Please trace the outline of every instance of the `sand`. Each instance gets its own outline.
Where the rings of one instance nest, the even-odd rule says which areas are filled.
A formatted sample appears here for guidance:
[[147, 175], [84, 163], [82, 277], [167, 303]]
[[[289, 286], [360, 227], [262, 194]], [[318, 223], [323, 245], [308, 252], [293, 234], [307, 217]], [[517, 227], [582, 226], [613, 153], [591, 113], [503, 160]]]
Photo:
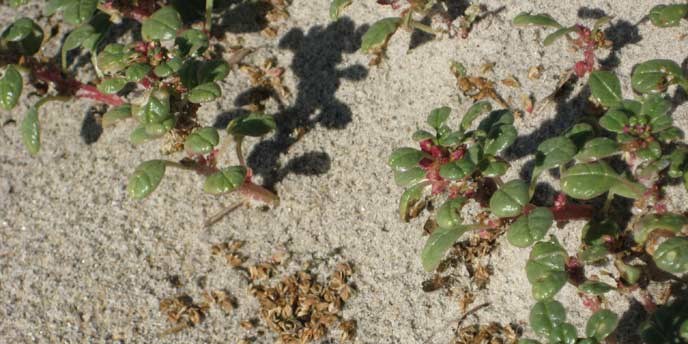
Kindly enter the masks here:
[[[250, 163], [281, 197], [281, 205], [273, 209], [241, 209], [207, 230], [201, 226], [205, 217], [232, 202], [232, 196], [216, 197], [202, 193], [202, 177], [171, 169], [156, 193], [140, 203], [126, 198], [126, 179], [140, 161], [160, 157], [157, 144], [134, 146], [127, 141], [134, 123], [124, 123], [98, 134], [91, 111], [96, 104], [87, 100], [45, 106], [41, 114], [43, 149], [37, 157], [30, 157], [22, 146], [16, 124], [0, 127], [0, 301], [0, 341], [8, 343], [92, 343], [109, 342], [144, 343], [231, 343], [256, 334], [240, 328], [239, 322], [258, 316], [258, 304], [247, 292], [247, 283], [241, 275], [210, 255], [210, 245], [231, 239], [243, 239], [252, 262], [266, 259], [283, 247], [293, 256], [285, 271], [294, 271], [312, 258], [324, 261], [314, 269], [325, 276], [338, 261], [352, 261], [358, 294], [345, 305], [343, 317], [359, 322], [355, 343], [450, 343], [460, 311], [457, 296], [422, 292], [420, 283], [431, 276], [423, 271], [418, 255], [426, 239], [421, 234], [425, 215], [407, 224], [397, 218], [397, 202], [402, 190], [395, 185], [385, 159], [395, 147], [411, 145], [410, 134], [423, 124], [428, 111], [444, 104], [453, 108], [455, 121], [471, 102], [459, 102], [455, 80], [448, 69], [450, 60], [462, 61], [474, 74], [484, 62], [496, 63], [490, 78], [499, 80], [513, 74], [524, 85], [520, 91], [498, 84], [498, 91], [518, 105], [524, 91], [540, 99], [552, 92], [561, 73], [572, 66], [580, 54], [568, 51], [563, 41], [545, 49], [539, 42], [543, 30], [514, 28], [509, 21], [521, 11], [547, 11], [564, 24], [593, 22], [577, 16], [603, 12], [614, 17], [609, 37], [618, 42], [613, 52], [626, 97], [630, 97], [630, 72], [633, 65], [655, 57], [684, 61], [686, 42], [677, 38], [686, 32], [685, 20], [679, 28], [661, 29], [639, 22], [652, 6], [667, 1], [578, 1], [481, 1], [490, 11], [505, 6], [498, 14], [479, 23], [467, 40], [444, 38], [427, 42], [409, 51], [410, 32], [399, 32], [390, 42], [387, 59], [380, 67], [367, 68], [368, 57], [356, 52], [358, 35], [375, 20], [394, 14], [370, 1], [356, 1], [336, 25], [328, 17], [328, 1], [295, 0], [275, 39], [266, 39], [254, 32], [239, 33], [249, 46], [262, 47], [246, 61], [257, 63], [272, 55], [287, 69], [285, 83], [294, 93], [285, 105], [287, 114], [313, 124], [313, 130], [288, 148], [276, 146], [272, 137], [249, 141]], [[467, 318], [466, 324], [493, 321], [526, 325], [532, 300], [523, 267], [529, 251], [510, 247], [503, 236], [489, 261], [495, 271], [486, 290], [478, 292], [474, 306], [488, 301], [490, 305]], [[582, 112], [581, 82], [566, 101], [516, 122], [521, 137], [508, 155], [513, 166], [505, 180], [516, 178], [538, 143], [565, 130]], [[238, 298], [238, 309], [228, 317], [215, 308], [199, 326], [169, 336], [159, 337], [170, 325], [158, 309], [159, 300], [185, 292], [197, 300], [205, 289], [225, 289]], [[240, 111], [235, 99], [251, 87], [245, 75], [234, 71], [222, 84], [223, 100], [203, 105], [199, 113], [204, 124], [223, 123]], [[629, 331], [637, 325], [637, 304], [631, 297], [613, 296], [608, 305], [624, 317], [619, 335], [623, 344], [638, 342]], [[581, 330], [591, 312], [583, 307], [574, 287], [568, 284], [556, 298], [569, 306], [569, 320]], [[42, 2], [33, 2], [17, 10], [0, 8], [2, 28], [18, 15], [36, 15]], [[582, 222], [553, 231], [570, 251], [575, 250]], [[24, 102], [13, 111], [0, 113], [0, 121], [21, 120], [29, 102]], [[678, 189], [671, 194], [669, 207], [681, 210], [687, 199]], [[683, 129], [688, 129], [687, 106], [680, 105], [673, 116]], [[543, 65], [543, 78], [533, 81], [525, 77], [530, 66]], [[257, 343], [272, 343], [275, 337], [270, 333], [256, 338]], [[60, 46], [53, 43], [44, 53], [53, 56]], [[179, 276], [181, 287], [170, 284], [170, 276]], [[271, 114], [278, 111], [275, 103], [270, 103]], [[48, 29], [46, 17], [38, 22]], [[467, 278], [459, 284], [469, 288]]]

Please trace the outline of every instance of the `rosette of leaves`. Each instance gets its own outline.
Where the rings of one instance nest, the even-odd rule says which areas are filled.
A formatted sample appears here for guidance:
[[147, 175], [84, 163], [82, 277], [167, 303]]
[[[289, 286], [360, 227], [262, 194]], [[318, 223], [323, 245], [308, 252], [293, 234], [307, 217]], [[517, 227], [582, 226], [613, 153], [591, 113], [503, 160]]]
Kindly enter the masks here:
[[[421, 255], [423, 266], [429, 271], [434, 269], [449, 248], [464, 232], [486, 227], [484, 225], [465, 223], [459, 214], [467, 199], [476, 197], [476, 189], [490, 178], [501, 182], [500, 177], [506, 173], [510, 165], [498, 155], [515, 141], [517, 133], [513, 125], [513, 114], [507, 110], [493, 111], [489, 102], [479, 102], [472, 105], [458, 123], [458, 128], [452, 128], [449, 124], [451, 109], [447, 107], [437, 108], [430, 113], [426, 121], [433, 131], [419, 130], [413, 134], [413, 139], [419, 143], [420, 149], [407, 147], [396, 149], [391, 155], [388, 162], [394, 173], [395, 180], [398, 185], [406, 188], [400, 199], [399, 214], [402, 220], [407, 221], [416, 216], [422, 211], [429, 200], [438, 201], [440, 205], [435, 213], [435, 221], [438, 226], [431, 235]], [[485, 113], [489, 114], [473, 129], [473, 122]]]
[[[605, 309], [600, 310], [591, 315], [586, 324], [583, 338], [579, 336], [576, 328], [571, 324], [566, 321], [566, 310], [560, 302], [549, 299], [536, 303], [531, 310], [529, 319], [530, 325], [535, 333], [544, 339], [544, 343], [557, 344], [563, 343], [578, 344], [593, 344], [604, 343], [606, 338], [615, 330], [618, 325], [619, 320], [617, 315], [613, 312]], [[538, 344], [543, 342], [530, 339], [521, 339], [518, 344]]]

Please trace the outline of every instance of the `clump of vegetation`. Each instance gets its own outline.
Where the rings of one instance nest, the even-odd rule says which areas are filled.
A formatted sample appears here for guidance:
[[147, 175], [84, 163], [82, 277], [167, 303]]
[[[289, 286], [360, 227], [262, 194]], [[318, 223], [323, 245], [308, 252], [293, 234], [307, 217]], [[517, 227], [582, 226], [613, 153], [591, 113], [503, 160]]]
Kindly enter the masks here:
[[[237, 63], [248, 53], [248, 49], [236, 49], [229, 62], [217, 57], [219, 53], [211, 48], [213, 11], [218, 5], [211, 0], [159, 6], [155, 1], [120, 2], [116, 1], [101, 1], [51, 0], [44, 8], [43, 13], [49, 16], [61, 13], [64, 24], [74, 26], [64, 39], [58, 61], [42, 56], [41, 49], [45, 42], [43, 29], [29, 18], [20, 18], [4, 30], [0, 38], [0, 53], [5, 66], [0, 81], [0, 107], [9, 110], [15, 108], [22, 94], [25, 76], [39, 92], [40, 97], [24, 116], [20, 126], [23, 143], [32, 155], [39, 154], [42, 142], [39, 109], [49, 101], [66, 101], [74, 97], [91, 99], [110, 106], [100, 121], [105, 129], [120, 122], [134, 121], [135, 125], [130, 133], [130, 142], [136, 145], [147, 145], [151, 141], [162, 140], [161, 150], [165, 155], [184, 150], [187, 156], [179, 162], [160, 159], [146, 161], [140, 164], [129, 179], [127, 190], [130, 197], [137, 200], [147, 197], [159, 186], [168, 168], [180, 168], [206, 176], [204, 191], [217, 195], [235, 191], [244, 196], [242, 201], [229, 207], [210, 219], [206, 224], [211, 224], [225, 214], [252, 199], [270, 205], [278, 204], [278, 197], [270, 191], [252, 182], [252, 171], [245, 165], [242, 147], [244, 138], [262, 136], [274, 130], [276, 125], [272, 117], [259, 111], [233, 119], [226, 129], [229, 141], [221, 144], [221, 136], [217, 129], [199, 124], [197, 114], [201, 104], [214, 101], [223, 95], [219, 83], [226, 78], [232, 65]], [[85, 83], [78, 81], [70, 70], [69, 54], [77, 50], [90, 54], [95, 80]], [[140, 22], [140, 31], [135, 33], [143, 39], [125, 44], [107, 42], [112, 27], [125, 19]], [[230, 145], [235, 145], [237, 165], [225, 167], [218, 166], [220, 151]], [[286, 92], [279, 76], [266, 78], [282, 93]], [[283, 12], [287, 4], [282, 0], [271, 0], [276, 10]], [[189, 12], [180, 13], [179, 8]]]
[[[686, 85], [686, 79], [677, 63], [667, 60], [651, 60], [636, 66], [631, 77], [633, 89], [642, 96], [632, 100], [624, 98], [618, 78], [611, 72], [593, 71], [588, 79], [593, 101], [607, 111], [597, 122], [578, 122], [563, 135], [546, 140], [538, 146], [530, 182], [518, 179], [502, 182], [501, 178], [510, 165], [496, 155], [515, 141], [516, 133], [510, 111], [492, 111], [474, 130], [469, 130], [473, 121], [491, 109], [486, 103], [475, 103], [461, 120], [460, 130], [453, 130], [447, 124], [449, 108], [435, 109], [427, 119], [435, 134], [420, 130], [412, 136], [420, 143], [421, 149], [403, 148], [393, 151], [389, 161], [397, 184], [406, 188], [400, 202], [400, 216], [405, 221], [417, 216], [431, 202], [438, 204], [430, 221], [436, 224], [421, 254], [421, 260], [427, 272], [435, 270], [445, 253], [465, 232], [494, 233], [506, 232], [507, 241], [518, 247], [532, 247], [526, 270], [533, 296], [538, 302], [531, 312], [531, 327], [551, 343], [567, 342], [600, 343], [616, 328], [618, 316], [608, 310], [599, 308], [601, 295], [614, 290], [623, 293], [642, 287], [652, 276], [649, 271], [655, 266], [668, 274], [685, 274], [688, 270], [688, 220], [683, 214], [668, 212], [663, 200], [663, 189], [669, 180], [688, 179], [687, 151], [683, 142], [683, 132], [674, 126], [670, 114], [671, 104], [664, 93], [671, 84]], [[579, 336], [575, 328], [565, 321], [565, 307], [553, 298], [568, 283], [573, 284], [586, 298], [586, 304], [595, 312], [589, 320], [584, 337]], [[554, 223], [585, 219], [579, 252], [571, 256], [548, 231]], [[551, 205], [541, 204], [533, 199], [539, 178], [543, 173], [558, 168], [560, 191]], [[599, 276], [585, 276], [585, 266], [609, 262], [610, 258], [617, 270], [613, 285], [603, 282]], [[616, 195], [633, 201], [630, 218], [613, 205]], [[472, 198], [479, 206], [477, 213], [467, 214], [462, 210]], [[594, 211], [591, 203], [606, 195], [600, 211]], [[479, 221], [470, 221], [466, 214]], [[521, 343], [536, 343], [523, 339]]]
[[[518, 27], [525, 26], [537, 26], [545, 28], [553, 28], [557, 30], [545, 37], [543, 44], [547, 47], [562, 38], [566, 38], [572, 47], [583, 52], [583, 59], [575, 63], [572, 70], [578, 77], [582, 77], [591, 72], [597, 69], [597, 63], [595, 55], [595, 51], [602, 48], [608, 48], [612, 46], [612, 42], [606, 38], [602, 28], [605, 25], [613, 18], [609, 17], [604, 17], [597, 19], [592, 28], [579, 24], [567, 27], [563, 26], [546, 13], [534, 14], [524, 12], [516, 16], [513, 20], [513, 24]], [[570, 36], [574, 34], [575, 38]]]
[[[378, 0], [377, 3], [382, 6], [389, 6], [395, 10], [399, 10], [399, 16], [385, 18], [373, 23], [363, 37], [360, 50], [367, 54], [373, 55], [369, 65], [378, 65], [384, 56], [387, 45], [389, 41], [399, 28], [409, 31], [418, 30], [430, 35], [446, 34], [452, 37], [458, 37], [467, 38], [473, 26], [480, 18], [483, 13], [482, 7], [476, 3], [470, 4], [458, 21], [456, 26], [453, 21], [449, 14], [448, 6], [450, 1], [444, 0]], [[331, 0], [330, 15], [333, 20], [337, 19], [345, 8], [351, 4], [354, 0]], [[437, 17], [442, 24], [438, 27], [434, 27], [423, 22], [422, 18], [432, 18]]]

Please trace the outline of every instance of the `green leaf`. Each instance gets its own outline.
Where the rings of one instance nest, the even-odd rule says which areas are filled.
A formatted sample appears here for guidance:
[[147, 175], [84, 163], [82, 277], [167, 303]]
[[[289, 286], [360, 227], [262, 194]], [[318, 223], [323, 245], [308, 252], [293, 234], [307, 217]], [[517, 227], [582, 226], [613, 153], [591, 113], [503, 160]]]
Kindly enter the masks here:
[[180, 14], [172, 6], [167, 6], [158, 10], [145, 20], [143, 21], [141, 29], [141, 35], [145, 41], [162, 41], [174, 39], [177, 31], [182, 27], [182, 22]]
[[590, 124], [586, 123], [579, 123], [574, 125], [571, 129], [568, 130], [565, 136], [571, 140], [578, 149], [582, 148], [588, 139], [594, 136], [593, 128]]
[[[636, 174], [638, 178], [648, 180], [654, 180], [658, 178], [660, 172], [670, 166], [670, 162], [667, 158], [662, 158], [657, 160], [645, 162], [638, 166], [637, 172]], [[638, 197], [632, 197], [635, 198], [640, 198]]]
[[529, 322], [534, 332], [544, 337], [549, 337], [553, 330], [566, 322], [566, 312], [564, 307], [560, 302], [553, 300], [544, 300], [536, 303], [530, 311]]
[[592, 95], [600, 104], [606, 107], [613, 107], [619, 105], [622, 99], [621, 85], [619, 80], [614, 73], [606, 71], [593, 71], [589, 78], [589, 84]]
[[516, 16], [513, 20], [513, 24], [517, 26], [533, 25], [540, 26], [559, 28], [562, 26], [548, 14], [544, 13], [534, 15], [527, 12], [522, 12]]
[[[438, 139], [438, 144], [444, 147], [454, 147], [459, 145], [463, 142], [465, 138], [465, 134], [462, 130], [451, 132], [447, 134], [442, 134], [439, 140]], [[446, 126], [442, 128], [447, 128]]]
[[113, 125], [117, 122], [131, 117], [132, 115], [131, 108], [132, 108], [130, 104], [123, 104], [125, 105], [118, 106], [111, 109], [104, 114], [102, 118], [102, 126], [107, 127]]
[[519, 339], [517, 343], [518, 344], [542, 344], [539, 341], [530, 339]]
[[679, 25], [681, 19], [685, 18], [688, 13], [688, 4], [674, 4], [672, 5], [658, 5], [652, 8], [649, 14], [650, 21], [657, 27], [673, 27]]
[[242, 166], [233, 166], [224, 169], [208, 177], [205, 182], [204, 187], [205, 192], [217, 195], [230, 192], [235, 190], [244, 184], [248, 170]]
[[108, 78], [102, 80], [97, 86], [99, 91], [105, 94], [114, 94], [118, 92], [124, 88], [128, 82], [127, 79], [119, 77], [114, 77]]
[[598, 161], [597, 162], [584, 164], [578, 164], [565, 171], [561, 177], [561, 182], [562, 191], [573, 198], [584, 200], [588, 200], [599, 196], [607, 192], [613, 186], [619, 182], [619, 176], [605, 161]]
[[563, 37], [568, 34], [576, 31], [576, 27], [563, 27], [565, 28], [561, 28], [554, 32], [550, 34], [544, 39], [543, 44], [544, 46], [548, 46], [555, 42], [557, 40]]
[[602, 245], [606, 243], [608, 238], [614, 238], [618, 237], [620, 230], [616, 222], [609, 220], [605, 220], [603, 221], [590, 221], [582, 229], [581, 241], [588, 245]]
[[513, 180], [506, 183], [498, 190], [493, 194], [490, 200], [490, 209], [493, 213], [495, 215], [501, 218], [518, 216], [522, 213], [524, 206], [529, 202], [528, 186], [523, 180]]
[[453, 199], [449, 199], [442, 204], [439, 208], [437, 212], [436, 219], [439, 227], [444, 228], [453, 228], [461, 224], [462, 219], [460, 213], [461, 210], [466, 201], [466, 199], [462, 197], [458, 197]]
[[515, 221], [511, 226], [507, 234], [507, 240], [513, 245], [517, 247], [527, 247], [544, 238], [547, 232], [553, 223], [553, 214], [548, 208], [538, 207], [526, 216], [522, 216]]
[[133, 174], [129, 179], [127, 187], [127, 193], [132, 199], [139, 200], [144, 198], [153, 192], [158, 187], [164, 176], [166, 169], [166, 162], [162, 160], [151, 160], [142, 163], [137, 167]]
[[121, 44], [108, 44], [98, 55], [97, 62], [98, 60], [98, 68], [105, 73], [115, 73], [125, 69], [131, 62], [136, 55], [136, 53], [129, 48]]
[[437, 109], [432, 110], [427, 119], [427, 123], [436, 130], [443, 126], [447, 120], [451, 112], [451, 108], [447, 107], [435, 108]]
[[628, 115], [625, 111], [617, 109], [610, 109], [604, 116], [600, 118], [599, 122], [600, 126], [610, 131], [618, 133], [623, 133], [625, 128], [629, 123]]
[[588, 162], [616, 155], [621, 153], [619, 144], [612, 140], [607, 138], [600, 137], [591, 140], [586, 143], [583, 148], [579, 153], [575, 155], [575, 160], [583, 162]]
[[61, 58], [62, 68], [65, 69], [67, 68], [67, 52], [71, 50], [76, 49], [82, 46], [86, 40], [93, 39], [96, 35], [96, 40], [100, 38], [101, 34], [97, 32], [93, 25], [88, 24], [84, 24], [78, 28], [74, 29], [67, 35], [64, 41], [61, 51]]
[[196, 130], [189, 135], [185, 141], [185, 150], [193, 154], [207, 154], [212, 152], [213, 148], [219, 144], [219, 136], [218, 132], [215, 128], [211, 127], [205, 127]]
[[39, 152], [40, 148], [40, 127], [38, 117], [38, 112], [35, 107], [31, 107], [28, 111], [21, 124], [20, 130], [23, 142], [25, 146], [31, 155], [35, 155]]
[[549, 339], [550, 343], [565, 344], [577, 344], [577, 330], [572, 324], [568, 323], [564, 323], [554, 328], [550, 334]]
[[627, 265], [621, 260], [615, 260], [614, 263], [616, 267], [620, 274], [622, 281], [627, 285], [633, 285], [637, 284], [641, 277], [644, 269], [640, 266]]
[[428, 132], [424, 130], [417, 130], [412, 136], [412, 140], [418, 142], [430, 139], [433, 139], [435, 136], [429, 132]]
[[7, 44], [7, 46], [10, 50], [26, 56], [32, 55], [39, 51], [43, 42], [44, 33], [41, 27], [37, 25], [34, 21], [28, 18], [20, 18], [10, 25], [1, 35], [3, 45]]
[[487, 140], [484, 147], [484, 153], [486, 154], [495, 155], [508, 147], [515, 142], [518, 134], [514, 126], [510, 124], [494, 127], [488, 134]]
[[545, 140], [537, 148], [538, 153], [536, 155], [536, 169], [544, 171], [553, 168], [561, 166], [572, 160], [576, 153], [577, 149], [573, 142], [568, 138], [561, 136]]
[[661, 158], [662, 151], [660, 143], [656, 141], [651, 141], [653, 142], [648, 143], [646, 147], [636, 150], [636, 156], [642, 161], [651, 161]]
[[131, 132], [130, 137], [130, 141], [135, 145], [139, 145], [155, 139], [156, 137], [147, 133], [146, 128], [144, 125], [140, 125], [142, 126], [139, 126]]
[[175, 44], [179, 49], [183, 57], [184, 56], [190, 56], [194, 57], [199, 56], [205, 52], [209, 45], [209, 39], [207, 35], [201, 31], [196, 29], [190, 29], [181, 33], [175, 40]]
[[481, 101], [475, 103], [468, 109], [466, 113], [463, 117], [460, 126], [463, 131], [469, 130], [474, 120], [481, 115], [488, 112], [492, 111], [492, 104], [488, 101]]
[[666, 90], [667, 86], [684, 78], [681, 68], [678, 64], [670, 60], [656, 59], [658, 60], [652, 60], [636, 65], [631, 76], [631, 81], [633, 89], [638, 92], [643, 94], [650, 93], [660, 93]]
[[332, 20], [337, 20], [341, 14], [344, 9], [345, 8], [349, 6], [353, 1], [351, 0], [332, 0], [330, 5], [330, 9], [329, 13]]
[[403, 171], [414, 167], [418, 167], [420, 161], [425, 157], [429, 157], [429, 155], [419, 150], [412, 148], [407, 147], [399, 148], [392, 152], [388, 161], [388, 165], [394, 170], [396, 171], [398, 170]]
[[462, 159], [447, 163], [441, 166], [439, 172], [440, 176], [446, 179], [451, 180], [458, 180], [470, 175], [474, 172], [476, 168], [475, 164], [471, 161], [469, 157], [464, 157]]
[[665, 230], [677, 234], [681, 232], [684, 226], [688, 225], [688, 218], [682, 215], [670, 213], [663, 214], [649, 214], [644, 216], [639, 220], [634, 228], [634, 240], [640, 244], [644, 244], [651, 232], [655, 230]]
[[188, 100], [193, 103], [203, 103], [212, 101], [220, 97], [222, 94], [220, 86], [214, 82], [210, 82], [197, 86], [190, 91], [188, 95]]
[[87, 21], [92, 17], [96, 9], [99, 0], [73, 0], [63, 8], [63, 17], [66, 22], [74, 25], [78, 25]]
[[587, 337], [593, 337], [599, 341], [602, 341], [614, 331], [618, 324], [618, 316], [613, 312], [609, 310], [603, 309], [594, 313], [590, 318], [587, 323], [585, 332]]
[[136, 63], [127, 68], [125, 74], [126, 80], [130, 82], [138, 82], [149, 74], [151, 70], [151, 66], [147, 64], [143, 63]]
[[648, 319], [641, 325], [639, 330], [643, 343], [652, 344], [685, 344], [680, 338], [688, 320], [688, 315], [685, 311], [688, 307], [688, 300], [679, 298], [676, 298], [668, 304], [658, 306], [656, 311], [650, 315]]
[[683, 340], [688, 341], [688, 320], [685, 320], [681, 325], [679, 330], [680, 336]]
[[397, 17], [391, 17], [382, 19], [374, 23], [362, 37], [360, 50], [365, 53], [379, 53], [385, 48], [390, 37], [397, 29], [401, 23], [401, 19]]
[[588, 280], [578, 286], [578, 290], [584, 293], [591, 295], [601, 295], [615, 289], [615, 288], [605, 283], [591, 280]]
[[441, 227], [434, 230], [428, 239], [421, 253], [421, 261], [425, 271], [429, 272], [435, 270], [448, 249], [456, 242], [461, 235], [473, 227], [466, 225], [459, 225], [459, 226], [448, 228], [443, 228]]
[[649, 116], [651, 119], [662, 116], [667, 115], [671, 109], [672, 106], [670, 101], [666, 99], [661, 95], [657, 94], [646, 95], [642, 105], [641, 114]]
[[669, 143], [677, 141], [681, 139], [683, 139], [684, 135], [683, 131], [680, 129], [676, 127], [671, 127], [657, 134], [656, 138], [662, 142], [667, 143]]
[[222, 60], [201, 61], [193, 60], [187, 60], [179, 70], [179, 75], [183, 85], [188, 88], [191, 89], [201, 84], [210, 82], [223, 80], [228, 74], [230, 70], [230, 67], [228, 63]]
[[426, 176], [426, 171], [419, 167], [414, 167], [407, 170], [400, 170], [394, 171], [394, 176], [396, 184], [403, 187], [411, 186], [416, 184], [424, 180]]
[[680, 274], [688, 272], [688, 238], [684, 237], [674, 237], [668, 239], [657, 248], [653, 255], [653, 259], [659, 268], [665, 271], [676, 274]]
[[610, 253], [606, 246], [596, 244], [591, 246], [587, 247], [579, 252], [579, 258], [586, 264], [590, 263], [594, 263], [602, 260], [606, 258], [606, 256]]
[[230, 122], [227, 128], [228, 134], [235, 136], [243, 136], [260, 137], [276, 129], [276, 123], [273, 116], [260, 113], [251, 113], [251, 114], [238, 117]]
[[399, 208], [399, 214], [402, 221], [407, 222], [411, 219], [411, 211], [413, 211], [418, 203], [422, 198], [425, 190], [430, 183], [426, 182], [424, 183], [420, 183], [411, 187], [406, 189], [402, 195], [400, 199]]
[[565, 269], [566, 251], [556, 242], [539, 242], [534, 245], [529, 258], [526, 264], [526, 271], [527, 277], [532, 286], [532, 293], [534, 298], [539, 301], [551, 298], [565, 285], [568, 277]]
[[498, 158], [492, 156], [488, 156], [485, 160], [483, 160], [480, 166], [482, 176], [489, 178], [494, 178], [499, 177], [505, 175], [510, 165], [509, 163]]
[[17, 104], [23, 88], [23, 80], [21, 75], [13, 65], [8, 65], [5, 70], [4, 74], [0, 80], [0, 106], [6, 110], [12, 110]]
[[668, 174], [671, 178], [679, 178], [683, 175], [684, 171], [688, 170], [686, 164], [688, 156], [688, 148], [681, 147], [674, 150], [670, 155], [670, 164]]
[[160, 124], [171, 118], [169, 95], [166, 90], [160, 89], [151, 91], [147, 101], [143, 106], [134, 107], [132, 112], [141, 124]]

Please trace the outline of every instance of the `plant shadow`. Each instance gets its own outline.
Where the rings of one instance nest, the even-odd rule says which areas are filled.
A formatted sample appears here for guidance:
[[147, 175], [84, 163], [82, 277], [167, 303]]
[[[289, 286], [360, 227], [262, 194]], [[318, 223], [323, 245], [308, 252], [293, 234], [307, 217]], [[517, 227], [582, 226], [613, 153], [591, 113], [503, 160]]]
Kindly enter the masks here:
[[[344, 17], [326, 26], [317, 25], [312, 27], [306, 32], [299, 28], [293, 29], [284, 35], [278, 44], [281, 49], [291, 50], [294, 54], [290, 68], [298, 79], [296, 94], [294, 102], [274, 115], [277, 127], [273, 136], [256, 144], [247, 157], [247, 163], [256, 175], [261, 176], [263, 184], [270, 189], [274, 189], [274, 185], [292, 173], [302, 175], [320, 175], [330, 170], [331, 158], [326, 152], [307, 152], [281, 165], [280, 156], [287, 154], [291, 147], [310, 131], [319, 127], [329, 130], [342, 130], [352, 121], [352, 112], [348, 105], [337, 98], [336, 94], [342, 79], [355, 81], [359, 81], [367, 77], [368, 70], [365, 66], [358, 64], [345, 67], [338, 67], [343, 61], [343, 54], [355, 52], [359, 49], [362, 35], [367, 29], [366, 25], [357, 27], [351, 19]], [[250, 103], [258, 97], [272, 97], [271, 91], [254, 88], [238, 96], [235, 105]], [[230, 113], [222, 114], [216, 122], [216, 126], [224, 126], [230, 119], [244, 113], [242, 109]]]

